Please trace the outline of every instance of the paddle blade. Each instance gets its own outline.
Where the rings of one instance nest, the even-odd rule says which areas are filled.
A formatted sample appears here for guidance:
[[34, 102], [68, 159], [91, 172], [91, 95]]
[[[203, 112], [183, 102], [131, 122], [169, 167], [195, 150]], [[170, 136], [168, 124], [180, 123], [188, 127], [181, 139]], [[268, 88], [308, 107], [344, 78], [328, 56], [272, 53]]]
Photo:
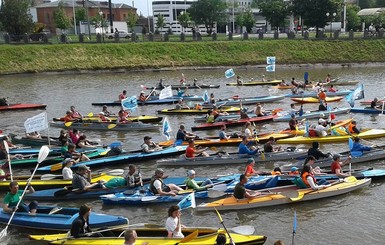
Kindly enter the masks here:
[[299, 192], [301, 193], [298, 193], [298, 197], [290, 198], [290, 200], [294, 202], [295, 201], [299, 201], [300, 200], [304, 197], [304, 193], [303, 192]]
[[348, 183], [352, 183], [357, 181], [357, 178], [354, 176], [351, 176], [344, 178], [344, 182]]
[[5, 237], [7, 236], [7, 230], [8, 226], [0, 232], [0, 240], [1, 240]]
[[61, 175], [47, 174], [45, 174], [41, 176], [41, 180], [52, 180], [63, 176]]
[[94, 115], [91, 111], [88, 115], [87, 113], [87, 117], [93, 117]]
[[58, 171], [62, 169], [62, 163], [59, 163], [52, 165], [50, 169], [51, 173], [52, 172]]
[[124, 174], [124, 170], [122, 169], [113, 169], [115, 170], [111, 170], [107, 172], [108, 175], [117, 176], [122, 176]]
[[50, 150], [48, 146], [42, 146], [39, 152], [38, 157], [38, 163], [40, 163], [44, 161], [48, 155]]
[[208, 190], [208, 197], [211, 198], [218, 198], [226, 195], [226, 193], [222, 191], [210, 190]]
[[145, 196], [141, 198], [141, 201], [144, 202], [152, 201], [157, 199], [159, 197], [157, 196]]
[[110, 129], [112, 129], [116, 127], [118, 125], [116, 124], [109, 124], [107, 128]]
[[239, 226], [231, 228], [230, 229], [232, 232], [243, 235], [250, 235], [254, 234], [255, 230], [255, 228], [254, 227], [249, 225], [244, 225], [246, 226]]
[[67, 122], [64, 124], [66, 127], [70, 127], [71, 126], [73, 122]]
[[200, 230], [196, 230], [190, 234], [182, 239], [183, 240], [180, 240], [179, 244], [181, 243], [185, 243], [189, 242], [198, 237], [199, 231]]
[[217, 184], [219, 185], [215, 185], [211, 188], [214, 190], [219, 191], [226, 191], [227, 189], [227, 185], [225, 184]]

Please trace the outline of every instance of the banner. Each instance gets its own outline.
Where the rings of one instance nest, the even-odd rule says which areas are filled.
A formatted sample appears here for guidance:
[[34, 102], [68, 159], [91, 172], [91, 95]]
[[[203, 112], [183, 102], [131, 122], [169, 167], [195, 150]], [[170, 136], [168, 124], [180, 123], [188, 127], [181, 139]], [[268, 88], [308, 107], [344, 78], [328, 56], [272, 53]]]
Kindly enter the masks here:
[[167, 139], [168, 141], [170, 138], [170, 134], [172, 131], [172, 130], [167, 117], [165, 117], [163, 121], [162, 129], [162, 133]]
[[181, 210], [186, 209], [191, 207], [194, 208], [196, 207], [195, 196], [194, 192], [192, 192], [192, 193], [188, 195], [178, 203], [178, 205]]
[[121, 103], [123, 110], [128, 110], [135, 111], [137, 107], [137, 98], [134, 96], [130, 96], [132, 97], [129, 97], [121, 101]]
[[168, 98], [173, 96], [172, 87], [170, 86], [167, 87], [161, 90], [159, 97], [159, 99], [163, 99]]
[[26, 130], [26, 133], [37, 132], [47, 129], [48, 129], [49, 125], [48, 127], [47, 113], [45, 112], [43, 112], [31, 118], [29, 118], [25, 121], [24, 126]]
[[269, 72], [275, 72], [275, 64], [270, 65], [266, 66], [266, 71]]
[[234, 76], [235, 76], [235, 74], [233, 70], [234, 69], [229, 69], [225, 71], [225, 76], [226, 78], [230, 78]]
[[266, 61], [268, 65], [272, 65], [276, 63], [276, 57], [274, 56], [272, 57], [266, 57]]
[[350, 105], [352, 107], [354, 107], [354, 101], [356, 100], [363, 99], [364, 97], [364, 88], [362, 83], [360, 86], [359, 86], [353, 91], [345, 97], [347, 101]]

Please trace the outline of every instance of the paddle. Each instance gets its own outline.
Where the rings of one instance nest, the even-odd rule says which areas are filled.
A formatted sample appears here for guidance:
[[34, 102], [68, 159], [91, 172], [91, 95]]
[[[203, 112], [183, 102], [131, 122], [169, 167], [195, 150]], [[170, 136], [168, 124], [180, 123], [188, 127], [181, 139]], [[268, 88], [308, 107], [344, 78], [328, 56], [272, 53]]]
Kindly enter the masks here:
[[239, 226], [231, 228], [229, 229], [233, 232], [241, 235], [250, 235], [254, 234], [255, 230], [256, 229], [252, 226], [248, 225], [243, 225], [245, 226]]
[[214, 207], [215, 210], [220, 221], [220, 222], [222, 225], [224, 229], [228, 235], [230, 239], [230, 244], [235, 245], [235, 243], [232, 237], [231, 236], [231, 235], [227, 229], [222, 218], [222, 217], [216, 207]]
[[48, 155], [50, 150], [47, 146], [42, 146], [39, 152], [38, 161], [38, 162], [30, 178], [29, 178], [27, 183], [22, 194], [19, 199], [17, 204], [6, 226], [0, 233], [0, 239], [3, 239], [7, 234], [7, 229], [11, 222], [22, 200], [26, 192], [29, 187], [31, 180], [32, 182], [33, 177], [36, 172], [38, 168], [40, 163], [45, 160], [45, 159]]
[[12, 171], [11, 162], [9, 151], [9, 147], [7, 141], [5, 140], [3, 140], [3, 144], [5, 149], [7, 153], [7, 159], [10, 172], [11, 181], [13, 181], [13, 175]]
[[87, 114], [87, 117], [93, 117], [94, 116], [93, 112], [91, 112]]
[[154, 87], [151, 92], [147, 95], [145, 100], [143, 102], [147, 101], [150, 97], [152, 93], [156, 90], [156, 87]]
[[116, 124], [110, 124], [106, 127], [109, 129], [112, 129], [116, 127], [118, 125]]
[[67, 127], [69, 127], [74, 123], [70, 121], [71, 122], [66, 122], [63, 124]]
[[186, 243], [191, 241], [195, 239], [198, 235], [199, 234], [199, 230], [195, 230], [195, 231], [191, 233], [187, 236], [180, 240], [179, 242], [175, 243], [175, 245], [177, 245], [181, 243]]
[[[41, 176], [41, 180], [52, 180], [58, 178], [62, 178], [63, 176], [61, 175], [49, 174], [45, 174]], [[123, 169], [113, 169], [115, 170], [110, 170], [105, 173], [108, 175], [115, 176], [119, 176], [123, 175], [124, 171]]]

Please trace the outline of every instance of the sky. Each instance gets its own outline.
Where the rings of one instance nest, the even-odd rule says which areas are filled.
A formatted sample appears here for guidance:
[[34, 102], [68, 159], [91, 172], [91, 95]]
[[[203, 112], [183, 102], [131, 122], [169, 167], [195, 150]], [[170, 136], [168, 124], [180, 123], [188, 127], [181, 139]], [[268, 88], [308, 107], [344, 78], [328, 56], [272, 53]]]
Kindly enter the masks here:
[[137, 12], [138, 14], [142, 13], [142, 15], [147, 16], [148, 16], [147, 2], [150, 9], [150, 16], [152, 16], [152, 0], [112, 0], [113, 3], [124, 3], [129, 5], [130, 6], [135, 6], [133, 7], [137, 8]]

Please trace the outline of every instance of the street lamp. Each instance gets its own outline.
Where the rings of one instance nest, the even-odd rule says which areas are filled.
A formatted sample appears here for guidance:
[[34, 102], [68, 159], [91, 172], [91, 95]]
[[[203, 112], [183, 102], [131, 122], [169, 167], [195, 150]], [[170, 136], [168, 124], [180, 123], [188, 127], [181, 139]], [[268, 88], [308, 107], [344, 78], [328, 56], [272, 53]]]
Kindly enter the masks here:
[[101, 11], [99, 12], [100, 18], [100, 24], [101, 32], [103, 40], [104, 43], [104, 33], [103, 28], [104, 30], [103, 23], [103, 12]]
[[336, 14], [334, 11], [332, 14], [328, 12], [326, 14], [327, 17], [331, 16], [329, 17], [331, 17], [330, 22], [330, 38], [332, 38], [332, 22], [334, 18], [336, 15]]

